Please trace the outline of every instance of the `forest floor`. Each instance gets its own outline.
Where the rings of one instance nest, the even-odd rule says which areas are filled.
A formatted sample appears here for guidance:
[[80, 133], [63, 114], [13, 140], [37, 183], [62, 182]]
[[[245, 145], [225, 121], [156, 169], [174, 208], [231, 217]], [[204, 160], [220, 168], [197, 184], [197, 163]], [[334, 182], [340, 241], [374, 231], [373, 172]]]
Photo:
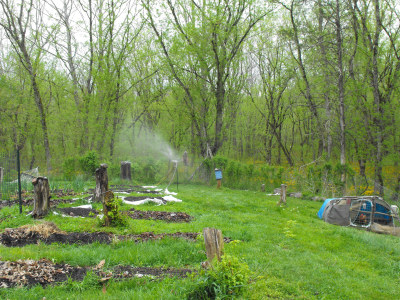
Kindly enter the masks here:
[[[65, 299], [70, 298], [97, 299], [181, 299], [186, 297], [193, 286], [193, 278], [186, 278], [188, 274], [198, 272], [206, 258], [201, 232], [204, 227], [212, 227], [221, 229], [225, 238], [225, 253], [240, 258], [251, 270], [251, 281], [243, 297], [249, 299], [281, 298], [286, 299], [400, 299], [400, 241], [398, 237], [388, 236], [327, 224], [318, 219], [316, 214], [322, 203], [313, 201], [289, 198], [286, 207], [277, 207], [278, 196], [267, 196], [264, 192], [242, 191], [196, 185], [180, 185], [176, 197], [183, 202], [150, 202], [140, 205], [127, 204], [121, 201], [120, 208], [127, 221], [126, 226], [109, 228], [102, 226], [100, 220], [102, 204], [91, 202], [90, 190], [95, 183], [89, 183], [85, 193], [59, 189], [52, 194], [50, 213], [42, 220], [35, 220], [28, 214], [32, 209], [32, 195], [24, 194], [23, 213], [19, 215], [19, 206], [0, 202], [0, 298], [9, 299]], [[111, 187], [118, 196], [128, 198], [131, 203], [151, 198], [160, 200], [164, 195], [162, 189], [154, 187], [146, 188], [124, 184]]]

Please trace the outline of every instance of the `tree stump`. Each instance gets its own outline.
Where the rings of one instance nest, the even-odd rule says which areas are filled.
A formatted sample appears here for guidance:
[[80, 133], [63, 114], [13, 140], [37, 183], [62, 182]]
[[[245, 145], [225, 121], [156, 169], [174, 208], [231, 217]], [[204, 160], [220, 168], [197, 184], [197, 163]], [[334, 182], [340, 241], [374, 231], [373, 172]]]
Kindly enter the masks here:
[[278, 205], [282, 204], [282, 202], [285, 206], [286, 204], [286, 190], [287, 186], [285, 184], [281, 184], [280, 198], [280, 202], [279, 200]]
[[213, 228], [204, 228], [203, 230], [203, 234], [205, 243], [206, 253], [209, 265], [210, 264], [211, 264], [214, 258], [217, 257], [218, 261], [221, 261], [221, 257], [223, 253], [224, 243], [222, 234], [221, 230], [220, 230]]
[[49, 205], [50, 193], [50, 189], [48, 179], [45, 177], [37, 177], [32, 180], [32, 183], [34, 187], [34, 208], [32, 214], [33, 218], [40, 218], [46, 215], [48, 211]]
[[94, 192], [93, 201], [98, 202], [103, 202], [105, 192], [108, 191], [108, 181], [107, 168], [108, 168], [107, 164], [102, 164], [101, 163], [100, 168], [96, 169], [95, 173], [96, 181], [96, 187]]
[[265, 184], [262, 184], [261, 187], [261, 192], [265, 192]]
[[1, 166], [0, 169], [0, 184], [3, 182], [4, 170]]
[[127, 161], [123, 161], [121, 162], [120, 171], [120, 178], [123, 180], [131, 180], [131, 162]]
[[103, 202], [103, 206], [104, 222], [104, 226], [109, 226], [112, 224], [113, 218], [112, 219], [113, 216], [108, 213], [116, 210], [114, 199], [114, 195], [112, 191], [107, 191], [104, 193]]

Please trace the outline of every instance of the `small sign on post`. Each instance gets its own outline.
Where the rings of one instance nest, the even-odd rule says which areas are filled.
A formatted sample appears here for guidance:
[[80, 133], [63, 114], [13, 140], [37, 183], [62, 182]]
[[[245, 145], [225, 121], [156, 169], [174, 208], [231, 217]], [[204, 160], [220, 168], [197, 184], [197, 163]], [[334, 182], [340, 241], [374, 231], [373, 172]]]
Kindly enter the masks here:
[[221, 186], [222, 175], [222, 171], [221, 170], [216, 168], [215, 171], [215, 175], [217, 182], [217, 188], [218, 190]]

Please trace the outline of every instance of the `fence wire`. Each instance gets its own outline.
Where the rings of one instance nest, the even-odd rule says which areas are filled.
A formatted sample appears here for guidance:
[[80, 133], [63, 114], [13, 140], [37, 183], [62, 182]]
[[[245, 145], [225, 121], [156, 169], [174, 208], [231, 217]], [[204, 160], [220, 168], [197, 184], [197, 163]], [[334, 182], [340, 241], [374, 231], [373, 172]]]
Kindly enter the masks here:
[[17, 153], [16, 151], [12, 153], [0, 153], [0, 200], [4, 200], [13, 201], [18, 200], [18, 181], [17, 158]]

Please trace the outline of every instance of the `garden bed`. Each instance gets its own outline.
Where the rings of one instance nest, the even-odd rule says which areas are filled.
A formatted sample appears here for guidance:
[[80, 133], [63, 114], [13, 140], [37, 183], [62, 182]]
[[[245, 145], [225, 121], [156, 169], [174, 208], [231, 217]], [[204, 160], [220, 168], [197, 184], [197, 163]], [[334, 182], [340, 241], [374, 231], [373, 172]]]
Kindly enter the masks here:
[[14, 262], [10, 261], [0, 261], [0, 288], [8, 288], [18, 286], [31, 286], [39, 284], [43, 286], [65, 282], [70, 278], [74, 281], [82, 281], [88, 271], [94, 271], [99, 277], [99, 282], [113, 278], [117, 280], [127, 279], [135, 277], [152, 276], [150, 277], [162, 278], [166, 276], [184, 278], [189, 273], [194, 271], [190, 269], [158, 268], [146, 267], [138, 267], [119, 265], [105, 272], [98, 270], [98, 266], [93, 268], [89, 267], [72, 266], [67, 264], [55, 264], [45, 258], [38, 261], [32, 260], [19, 260]]
[[199, 233], [191, 232], [181, 232], [156, 234], [149, 232], [133, 235], [117, 235], [105, 232], [64, 232], [58, 229], [53, 223], [46, 222], [35, 226], [30, 227], [24, 226], [17, 228], [7, 228], [4, 232], [0, 234], [0, 243], [5, 246], [10, 247], [22, 247], [26, 245], [42, 242], [46, 244], [58, 243], [67, 244], [89, 244], [97, 242], [105, 244], [109, 244], [114, 241], [130, 240], [136, 242], [142, 242], [152, 240], [158, 240], [166, 237], [179, 238], [183, 238], [191, 241], [195, 241]]
[[156, 220], [160, 220], [168, 222], [189, 222], [193, 219], [192, 218], [191, 216], [185, 213], [179, 212], [175, 212], [153, 211], [144, 211], [136, 210], [132, 207], [127, 213], [128, 216], [133, 219], [139, 219]]

